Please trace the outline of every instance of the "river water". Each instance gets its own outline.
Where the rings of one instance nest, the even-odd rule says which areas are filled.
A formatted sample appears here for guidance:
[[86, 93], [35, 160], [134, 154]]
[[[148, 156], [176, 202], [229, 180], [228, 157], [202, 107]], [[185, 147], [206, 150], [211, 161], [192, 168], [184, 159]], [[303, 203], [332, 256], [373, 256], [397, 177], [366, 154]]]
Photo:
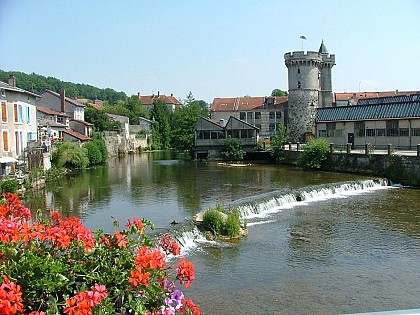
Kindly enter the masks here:
[[[204, 314], [339, 314], [420, 308], [420, 190], [404, 188], [391, 188], [383, 181], [357, 175], [321, 172], [305, 172], [297, 168], [257, 164], [234, 167], [213, 162], [186, 162], [176, 159], [168, 152], [152, 153], [109, 160], [108, 166], [87, 170], [63, 179], [28, 197], [24, 202], [32, 209], [56, 209], [67, 215], [79, 215], [87, 227], [113, 232], [113, 219], [119, 220], [123, 225], [130, 217], [145, 218], [155, 223], [157, 231], [172, 230], [183, 245], [182, 254], [195, 263], [196, 279], [191, 288], [184, 290], [188, 297], [194, 299]], [[193, 214], [219, 204], [237, 206], [248, 227], [248, 236], [237, 241], [225, 243], [209, 242], [189, 224]], [[303, 200], [296, 201], [297, 191]], [[171, 225], [174, 220], [180, 224]]]

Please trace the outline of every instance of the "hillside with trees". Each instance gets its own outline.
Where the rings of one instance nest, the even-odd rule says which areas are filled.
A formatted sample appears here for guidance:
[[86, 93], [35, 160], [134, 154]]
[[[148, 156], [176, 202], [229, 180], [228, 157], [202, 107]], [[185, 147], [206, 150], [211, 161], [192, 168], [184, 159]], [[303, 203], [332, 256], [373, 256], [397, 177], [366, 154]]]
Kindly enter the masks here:
[[7, 71], [0, 70], [0, 80], [7, 83], [10, 75], [14, 75], [16, 78], [17, 86], [23, 89], [34, 93], [41, 94], [47, 90], [58, 92], [62, 89], [66, 89], [66, 96], [73, 98], [84, 98], [92, 100], [99, 99], [113, 104], [119, 101], [124, 101], [128, 96], [123, 92], [118, 92], [110, 88], [101, 89], [87, 84], [74, 83], [70, 82], [65, 82], [53, 77], [47, 77], [33, 73], [27, 74], [22, 72], [12, 71], [7, 72]]

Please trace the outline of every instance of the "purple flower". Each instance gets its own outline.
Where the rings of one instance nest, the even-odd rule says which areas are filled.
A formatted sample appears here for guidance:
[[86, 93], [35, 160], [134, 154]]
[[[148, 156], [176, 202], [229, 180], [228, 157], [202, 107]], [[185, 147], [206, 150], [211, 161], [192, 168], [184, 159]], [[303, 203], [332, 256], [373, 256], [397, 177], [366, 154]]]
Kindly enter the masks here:
[[171, 298], [165, 298], [166, 311], [167, 310], [168, 310], [173, 313], [175, 313], [175, 310], [177, 310], [181, 308], [182, 306], [182, 300], [184, 299], [184, 295], [182, 292], [182, 291], [176, 289], [176, 290], [173, 291], [171, 295]]

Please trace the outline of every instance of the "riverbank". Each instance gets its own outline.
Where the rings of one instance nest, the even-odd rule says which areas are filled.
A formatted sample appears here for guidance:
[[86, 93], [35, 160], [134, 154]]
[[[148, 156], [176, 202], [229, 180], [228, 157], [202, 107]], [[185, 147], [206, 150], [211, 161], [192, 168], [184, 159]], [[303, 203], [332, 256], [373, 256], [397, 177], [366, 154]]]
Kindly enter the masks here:
[[[406, 155], [382, 153], [370, 153], [366, 154], [361, 152], [354, 153], [338, 152], [334, 152], [329, 155], [328, 159], [321, 170], [339, 172], [386, 177], [394, 183], [398, 183], [404, 185], [420, 187], [420, 158], [415, 155]], [[281, 163], [288, 165], [297, 165], [298, 156], [303, 151], [284, 150], [285, 159]]]

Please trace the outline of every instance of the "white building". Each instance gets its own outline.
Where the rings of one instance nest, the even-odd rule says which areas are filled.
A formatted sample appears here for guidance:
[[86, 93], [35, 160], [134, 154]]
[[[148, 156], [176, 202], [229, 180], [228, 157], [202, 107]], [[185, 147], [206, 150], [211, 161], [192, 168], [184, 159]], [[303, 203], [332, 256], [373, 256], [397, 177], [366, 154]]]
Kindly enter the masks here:
[[12, 74], [9, 78], [8, 83], [0, 82], [0, 102], [1, 106], [0, 119], [1, 130], [0, 145], [0, 162], [2, 165], [2, 171], [6, 169], [4, 164], [9, 164], [19, 158], [27, 147], [29, 142], [37, 141], [37, 118], [36, 99], [38, 95], [16, 87], [16, 79]]

